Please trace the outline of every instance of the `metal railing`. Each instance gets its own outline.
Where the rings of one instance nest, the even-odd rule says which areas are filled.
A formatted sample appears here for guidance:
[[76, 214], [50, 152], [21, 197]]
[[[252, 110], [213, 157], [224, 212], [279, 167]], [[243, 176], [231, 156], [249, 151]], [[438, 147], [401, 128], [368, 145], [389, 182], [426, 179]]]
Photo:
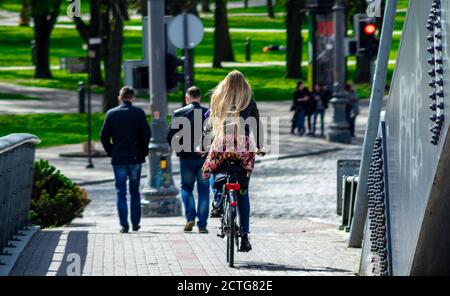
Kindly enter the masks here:
[[37, 137], [29, 134], [11, 134], [4, 137], [0, 137], [0, 253], [2, 253], [9, 240], [21, 229], [27, 226], [28, 224], [33, 178], [34, 162], [36, 146], [40, 141]]

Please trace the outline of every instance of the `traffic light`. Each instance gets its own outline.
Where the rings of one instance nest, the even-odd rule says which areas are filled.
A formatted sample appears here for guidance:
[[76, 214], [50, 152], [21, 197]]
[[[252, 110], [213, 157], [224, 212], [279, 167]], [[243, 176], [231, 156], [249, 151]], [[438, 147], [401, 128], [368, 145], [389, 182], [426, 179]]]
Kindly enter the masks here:
[[184, 62], [183, 58], [179, 58], [175, 55], [171, 53], [167, 53], [166, 56], [166, 85], [167, 91], [176, 91], [178, 87], [178, 84], [184, 82], [184, 74], [179, 72], [178, 71], [178, 67], [183, 66]]
[[375, 18], [370, 18], [363, 14], [359, 14], [355, 16], [355, 36], [358, 43], [358, 54], [368, 56], [366, 57], [372, 58], [376, 57], [378, 50], [379, 43], [378, 32], [378, 26]]

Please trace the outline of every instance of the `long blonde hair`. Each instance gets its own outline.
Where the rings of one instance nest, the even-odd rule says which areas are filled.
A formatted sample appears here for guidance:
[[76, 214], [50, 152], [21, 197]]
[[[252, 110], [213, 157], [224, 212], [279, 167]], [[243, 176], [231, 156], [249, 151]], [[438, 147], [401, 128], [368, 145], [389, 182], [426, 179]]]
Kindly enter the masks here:
[[211, 112], [209, 122], [212, 129], [212, 134], [214, 141], [219, 140], [223, 140], [225, 137], [225, 127], [228, 131], [230, 127], [234, 133], [240, 132], [240, 112], [249, 106], [253, 96], [252, 88], [242, 73], [236, 70], [234, 70], [227, 75], [224, 80], [222, 80], [212, 92], [210, 107]]

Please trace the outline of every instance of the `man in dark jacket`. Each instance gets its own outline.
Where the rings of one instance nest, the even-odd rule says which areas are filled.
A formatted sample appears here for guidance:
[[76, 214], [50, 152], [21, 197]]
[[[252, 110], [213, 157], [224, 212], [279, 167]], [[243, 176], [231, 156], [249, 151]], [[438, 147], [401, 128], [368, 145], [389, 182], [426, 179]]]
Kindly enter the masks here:
[[111, 162], [113, 167], [115, 179], [115, 186], [117, 194], [117, 207], [122, 228], [120, 232], [125, 233], [129, 232], [128, 215], [128, 209], [126, 196], [127, 192], [127, 178], [129, 181], [129, 189], [131, 197], [130, 207], [132, 227], [133, 231], [137, 231], [140, 229], [141, 207], [140, 200], [140, 188], [141, 168], [148, 153], [148, 149], [151, 133], [144, 111], [141, 109], [133, 106], [135, 99], [135, 91], [130, 87], [126, 86], [121, 89], [118, 99], [121, 105], [108, 111], [105, 118], [101, 132], [101, 141], [106, 152], [112, 158]]
[[[187, 221], [183, 231], [192, 231], [197, 216], [198, 220], [197, 225], [200, 233], [208, 233], [207, 228], [207, 221], [209, 210], [209, 181], [202, 178], [202, 168], [204, 160], [194, 149], [200, 145], [202, 136], [203, 124], [207, 116], [205, 116], [208, 110], [200, 105], [201, 95], [200, 90], [196, 87], [190, 87], [187, 92], [185, 98], [187, 106], [175, 111], [173, 115], [172, 120], [167, 138], [168, 143], [177, 154], [180, 159], [181, 189], [182, 198], [185, 209], [185, 214]], [[195, 182], [197, 182], [198, 198], [197, 210], [196, 210], [193, 192]]]

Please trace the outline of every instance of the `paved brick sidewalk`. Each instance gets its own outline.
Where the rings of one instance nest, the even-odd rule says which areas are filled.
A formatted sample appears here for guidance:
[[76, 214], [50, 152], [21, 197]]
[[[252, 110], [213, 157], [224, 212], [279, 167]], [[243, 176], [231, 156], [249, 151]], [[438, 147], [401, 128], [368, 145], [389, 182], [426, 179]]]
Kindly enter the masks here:
[[143, 220], [143, 229], [139, 233], [121, 234], [117, 232], [116, 219], [110, 218], [79, 220], [70, 227], [41, 231], [33, 237], [10, 275], [66, 275], [69, 254], [75, 253], [80, 255], [83, 275], [208, 275], [354, 275], [357, 270], [360, 250], [346, 248], [347, 234], [336, 231], [336, 226], [304, 219], [290, 220], [253, 219], [252, 228], [253, 251], [247, 254], [237, 253], [235, 269], [227, 268], [225, 257], [225, 241], [216, 237], [218, 221], [213, 221], [210, 234], [185, 233], [181, 231], [184, 220], [180, 218], [148, 218]]
[[[335, 167], [337, 158], [353, 158], [359, 154], [359, 149], [347, 149], [334, 153], [268, 162], [258, 164], [251, 181], [251, 205], [252, 211], [251, 240], [255, 249], [250, 254], [237, 254], [237, 269], [228, 269], [225, 260], [225, 242], [217, 237], [218, 220], [213, 219], [209, 221], [210, 234], [183, 233], [184, 218], [143, 218], [142, 232], [125, 235], [118, 233], [119, 228], [116, 210], [113, 183], [85, 187], [93, 200], [86, 210], [84, 218], [76, 220], [68, 227], [42, 231], [35, 235], [17, 263], [12, 275], [65, 275], [67, 268], [67, 256], [72, 253], [80, 254], [84, 275], [270, 275], [353, 275], [358, 269], [360, 249], [347, 249], [348, 234], [337, 231], [339, 219], [336, 215]], [[180, 181], [177, 175], [175, 181], [178, 186]]]

